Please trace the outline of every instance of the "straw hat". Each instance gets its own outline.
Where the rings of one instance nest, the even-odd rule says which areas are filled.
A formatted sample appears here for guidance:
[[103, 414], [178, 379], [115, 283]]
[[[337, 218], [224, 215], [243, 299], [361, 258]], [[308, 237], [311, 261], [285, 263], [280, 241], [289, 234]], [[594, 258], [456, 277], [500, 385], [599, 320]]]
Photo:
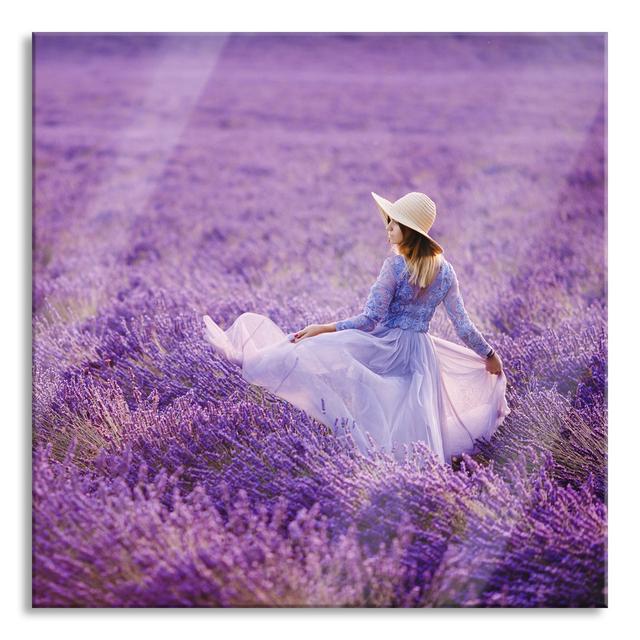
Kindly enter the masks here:
[[436, 205], [427, 195], [417, 192], [408, 193], [392, 203], [374, 192], [371, 192], [386, 226], [387, 216], [420, 233], [428, 238], [443, 251], [442, 247], [427, 233], [436, 219]]

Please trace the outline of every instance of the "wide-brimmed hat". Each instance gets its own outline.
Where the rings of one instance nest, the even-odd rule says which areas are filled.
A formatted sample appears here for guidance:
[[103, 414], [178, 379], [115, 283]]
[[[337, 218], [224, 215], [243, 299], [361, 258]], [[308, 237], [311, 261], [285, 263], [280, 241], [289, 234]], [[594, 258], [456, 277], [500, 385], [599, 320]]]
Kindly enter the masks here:
[[443, 249], [428, 233], [436, 218], [436, 205], [427, 195], [419, 192], [409, 192], [394, 202], [389, 201], [375, 193], [371, 192], [385, 224], [389, 223], [387, 218], [391, 218], [427, 237], [443, 252]]

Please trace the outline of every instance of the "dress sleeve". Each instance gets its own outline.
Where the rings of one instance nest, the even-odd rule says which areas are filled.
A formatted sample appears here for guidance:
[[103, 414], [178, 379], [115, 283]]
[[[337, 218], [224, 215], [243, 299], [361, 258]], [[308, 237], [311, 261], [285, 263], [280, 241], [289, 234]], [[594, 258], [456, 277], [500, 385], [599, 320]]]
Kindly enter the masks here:
[[463, 299], [459, 289], [459, 284], [455, 271], [451, 265], [452, 281], [443, 302], [449, 317], [459, 338], [464, 342], [466, 346], [482, 357], [486, 357], [491, 352], [491, 347], [487, 342], [471, 320], [465, 309]]
[[390, 256], [384, 261], [377, 279], [371, 288], [362, 313], [340, 321], [336, 322], [336, 331], [347, 329], [357, 329], [368, 332], [372, 331], [375, 327], [385, 316], [389, 306], [394, 296], [397, 284], [396, 277], [393, 267], [393, 256]]

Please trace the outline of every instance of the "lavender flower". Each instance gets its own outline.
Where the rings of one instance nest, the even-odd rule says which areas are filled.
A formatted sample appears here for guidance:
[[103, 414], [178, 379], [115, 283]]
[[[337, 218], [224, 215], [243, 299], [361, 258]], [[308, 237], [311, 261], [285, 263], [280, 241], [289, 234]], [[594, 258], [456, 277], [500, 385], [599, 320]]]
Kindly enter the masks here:
[[[605, 267], [604, 38], [597, 34], [505, 34], [489, 39], [468, 34], [66, 35], [34, 35], [33, 470], [33, 602], [36, 607], [214, 607], [259, 606], [423, 607], [606, 607], [607, 477], [607, 304]], [[378, 214], [370, 201], [371, 187], [392, 199], [409, 190], [425, 191], [439, 204], [433, 233], [456, 266], [467, 309], [504, 362], [510, 414], [490, 441], [455, 465], [440, 465], [424, 442], [412, 444], [403, 463], [381, 453], [367, 458], [335, 432], [286, 402], [249, 384], [201, 338], [201, 315], [208, 312], [225, 327], [246, 310], [268, 314], [287, 334], [313, 322], [331, 322], [358, 312], [388, 248]], [[429, 330], [436, 335], [458, 341], [444, 312], [438, 308]]]

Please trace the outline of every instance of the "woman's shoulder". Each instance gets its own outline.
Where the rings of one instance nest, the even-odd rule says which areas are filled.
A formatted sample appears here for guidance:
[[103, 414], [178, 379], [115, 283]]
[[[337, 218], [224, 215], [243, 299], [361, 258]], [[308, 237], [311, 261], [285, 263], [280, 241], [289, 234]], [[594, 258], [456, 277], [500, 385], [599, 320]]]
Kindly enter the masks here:
[[395, 266], [402, 263], [404, 260], [403, 256], [394, 252], [387, 255], [384, 259], [382, 263], [383, 266]]
[[455, 270], [453, 264], [446, 258], [442, 255], [442, 263], [441, 268], [443, 271], [443, 279], [450, 283], [455, 275]]
[[399, 276], [406, 265], [405, 259], [403, 255], [394, 252], [386, 258], [385, 262], [387, 262], [391, 267], [396, 275]]

